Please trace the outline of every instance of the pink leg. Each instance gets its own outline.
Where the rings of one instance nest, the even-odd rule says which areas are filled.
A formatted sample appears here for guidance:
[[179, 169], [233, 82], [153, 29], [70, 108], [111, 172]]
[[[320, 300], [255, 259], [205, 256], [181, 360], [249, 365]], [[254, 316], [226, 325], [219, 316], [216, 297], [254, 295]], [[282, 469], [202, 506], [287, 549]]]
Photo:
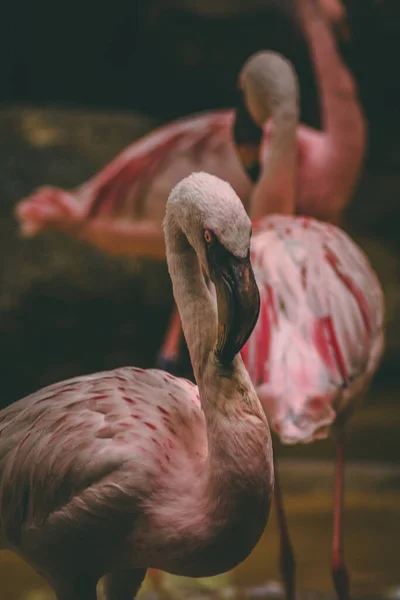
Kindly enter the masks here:
[[274, 489], [275, 507], [280, 535], [280, 570], [285, 590], [286, 600], [295, 600], [296, 596], [295, 583], [295, 573], [296, 567], [293, 550], [289, 535], [286, 515], [284, 507], [282, 494], [280, 486], [278, 471], [276, 461], [274, 461], [275, 480]]
[[336, 448], [336, 466], [335, 479], [334, 502], [334, 521], [333, 542], [332, 565], [332, 576], [335, 589], [339, 600], [350, 600], [349, 577], [344, 563], [343, 540], [343, 519], [344, 473], [344, 443], [338, 440]]
[[179, 313], [176, 306], [174, 306], [170, 322], [168, 326], [166, 335], [157, 360], [156, 367], [167, 371], [174, 374], [177, 372], [179, 357], [179, 350], [182, 337], [182, 327]]

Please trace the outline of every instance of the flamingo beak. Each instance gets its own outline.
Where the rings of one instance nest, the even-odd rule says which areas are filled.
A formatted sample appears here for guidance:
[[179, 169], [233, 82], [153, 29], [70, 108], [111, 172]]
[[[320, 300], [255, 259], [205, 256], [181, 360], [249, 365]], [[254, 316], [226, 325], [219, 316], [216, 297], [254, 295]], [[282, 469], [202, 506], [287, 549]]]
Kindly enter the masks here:
[[260, 174], [259, 154], [263, 131], [254, 121], [251, 116], [246, 105], [244, 93], [240, 90], [235, 113], [235, 118], [233, 126], [233, 136], [237, 153], [242, 164], [253, 184], [257, 182]]
[[212, 271], [212, 278], [216, 288], [218, 309], [218, 336], [216, 353], [221, 363], [226, 366], [231, 363], [234, 358], [244, 345], [253, 331], [258, 318], [260, 307], [260, 299], [259, 292], [252, 268], [249, 255], [242, 260], [225, 250], [224, 260], [215, 265]]

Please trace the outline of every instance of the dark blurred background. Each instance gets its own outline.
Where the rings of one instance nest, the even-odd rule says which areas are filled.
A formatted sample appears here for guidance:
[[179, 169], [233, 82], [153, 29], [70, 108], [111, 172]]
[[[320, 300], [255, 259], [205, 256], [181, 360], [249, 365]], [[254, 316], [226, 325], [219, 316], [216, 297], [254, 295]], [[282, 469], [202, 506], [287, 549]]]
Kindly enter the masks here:
[[[161, 118], [168, 118], [200, 110], [232, 105], [235, 99], [234, 84], [238, 72], [245, 59], [256, 50], [263, 48], [275, 49], [287, 55], [296, 64], [302, 84], [302, 120], [313, 124], [317, 120], [312, 71], [306, 50], [295, 22], [291, 0], [116, 0], [110, 4], [90, 0], [61, 3], [45, 0], [32, 3], [26, 0], [7, 5], [6, 17], [1, 20], [1, 55], [3, 63], [0, 98], [3, 103], [20, 103], [134, 110], [141, 110]], [[351, 42], [342, 49], [346, 59], [353, 69], [360, 88], [360, 92], [373, 132], [385, 130], [392, 136], [399, 127], [400, 85], [398, 75], [400, 4], [395, 0], [346, 0], [352, 34]]]
[[[235, 105], [236, 79], [241, 66], [250, 53], [263, 48], [278, 50], [292, 60], [298, 72], [301, 88], [301, 121], [318, 126], [319, 110], [310, 59], [290, 0], [115, 0], [111, 3], [71, 0], [67, 3], [23, 0], [9, 4], [0, 25], [1, 63], [0, 110], [0, 245], [2, 266], [0, 276], [0, 371], [3, 406], [43, 385], [65, 377], [126, 364], [151, 366], [166, 325], [172, 298], [165, 266], [145, 261], [127, 261], [110, 259], [74, 240], [50, 235], [27, 241], [19, 239], [12, 211], [16, 201], [44, 183], [71, 188], [91, 175], [134, 139], [166, 120], [196, 111]], [[389, 346], [377, 381], [397, 386], [400, 351], [399, 223], [400, 209], [400, 88], [398, 64], [400, 45], [400, 3], [396, 0], [347, 0], [347, 7], [352, 35], [349, 41], [341, 44], [341, 53], [355, 74], [370, 128], [370, 143], [366, 167], [355, 199], [348, 212], [346, 227], [367, 252], [383, 283], [388, 299]]]

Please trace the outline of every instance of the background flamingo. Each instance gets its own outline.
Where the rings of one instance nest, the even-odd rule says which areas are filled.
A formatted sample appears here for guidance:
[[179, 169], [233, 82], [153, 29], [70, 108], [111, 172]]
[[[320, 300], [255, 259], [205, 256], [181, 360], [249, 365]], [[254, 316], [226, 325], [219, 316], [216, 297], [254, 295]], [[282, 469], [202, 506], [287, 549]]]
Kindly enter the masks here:
[[[293, 217], [297, 192], [296, 132], [298, 117], [298, 90], [295, 72], [291, 64], [276, 53], [261, 53], [250, 59], [243, 69], [240, 82], [251, 117], [261, 127], [271, 116], [274, 124], [274, 137], [269, 149], [269, 156], [252, 194], [251, 209], [257, 217], [271, 213], [283, 213], [256, 219], [251, 249], [255, 274], [261, 290], [261, 312], [257, 325], [242, 354], [272, 427], [284, 444], [305, 443], [333, 435], [336, 445], [336, 466], [332, 571], [335, 588], [340, 600], [346, 600], [350, 597], [348, 577], [344, 560], [342, 537], [344, 455], [343, 449], [349, 421], [368, 388], [382, 355], [384, 338], [384, 298], [379, 282], [364, 253], [345, 233], [335, 226], [306, 217]], [[278, 477], [276, 472], [275, 493], [278, 521], [281, 533], [281, 566], [287, 597], [295, 599], [295, 564], [284, 512]], [[324, 25], [321, 17], [309, 2], [301, 1], [301, 8], [316, 36]], [[334, 156], [335, 148], [326, 146], [327, 158]], [[347, 117], [343, 115], [343, 128]]]
[[[181, 120], [159, 129], [126, 149], [92, 179], [70, 192], [52, 187], [39, 188], [32, 196], [20, 202], [16, 209], [22, 234], [33, 235], [47, 229], [60, 229], [82, 239], [108, 253], [150, 257], [165, 260], [164, 239], [160, 228], [168, 192], [177, 181], [194, 170], [204, 170], [229, 181], [249, 210], [250, 181], [240, 162], [232, 142], [232, 128], [235, 111], [218, 111]], [[296, 211], [333, 221], [338, 220], [343, 208], [351, 197], [361, 169], [365, 148], [365, 125], [352, 76], [339, 56], [329, 27], [322, 23], [318, 28], [312, 27], [308, 17], [303, 17], [304, 29], [311, 52], [321, 97], [323, 131], [318, 131], [304, 125], [298, 126], [296, 146], [298, 167], [296, 186]], [[179, 314], [175, 311], [157, 364], [174, 372], [177, 366], [178, 346], [181, 338]], [[245, 121], [239, 151], [246, 164], [258, 162], [258, 145], [247, 145], [246, 140], [249, 123]], [[319, 0], [335, 22], [345, 18], [340, 3], [334, 0]], [[264, 156], [274, 134], [271, 124], [265, 124]], [[257, 216], [256, 207], [252, 207], [253, 214]]]
[[[149, 566], [188, 576], [207, 576], [228, 570], [243, 560], [257, 543], [268, 519], [273, 483], [273, 466], [270, 433], [264, 412], [238, 353], [254, 327], [259, 311], [259, 294], [250, 263], [251, 223], [238, 197], [227, 183], [201, 172], [184, 180], [172, 191], [167, 206], [165, 230], [168, 265], [198, 386], [161, 371], [126, 368], [76, 378], [44, 388], [0, 412], [0, 545], [14, 550], [33, 565], [51, 584], [60, 600], [94, 600], [98, 578], [107, 574], [105, 589], [107, 600], [132, 600]], [[215, 282], [218, 310], [206, 286], [202, 270]]]
[[346, 8], [341, 0], [319, 0], [319, 3], [329, 21], [335, 26], [340, 33], [343, 38], [347, 38], [350, 36], [350, 32], [347, 21], [347, 12]]

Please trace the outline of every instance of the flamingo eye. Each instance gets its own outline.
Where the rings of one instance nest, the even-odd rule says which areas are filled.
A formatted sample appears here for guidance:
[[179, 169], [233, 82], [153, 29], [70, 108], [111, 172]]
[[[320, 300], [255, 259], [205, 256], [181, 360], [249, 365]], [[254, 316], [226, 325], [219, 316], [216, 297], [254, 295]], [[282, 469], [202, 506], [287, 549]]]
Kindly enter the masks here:
[[214, 239], [214, 235], [210, 230], [206, 229], [204, 231], [204, 238], [207, 244], [210, 244]]

